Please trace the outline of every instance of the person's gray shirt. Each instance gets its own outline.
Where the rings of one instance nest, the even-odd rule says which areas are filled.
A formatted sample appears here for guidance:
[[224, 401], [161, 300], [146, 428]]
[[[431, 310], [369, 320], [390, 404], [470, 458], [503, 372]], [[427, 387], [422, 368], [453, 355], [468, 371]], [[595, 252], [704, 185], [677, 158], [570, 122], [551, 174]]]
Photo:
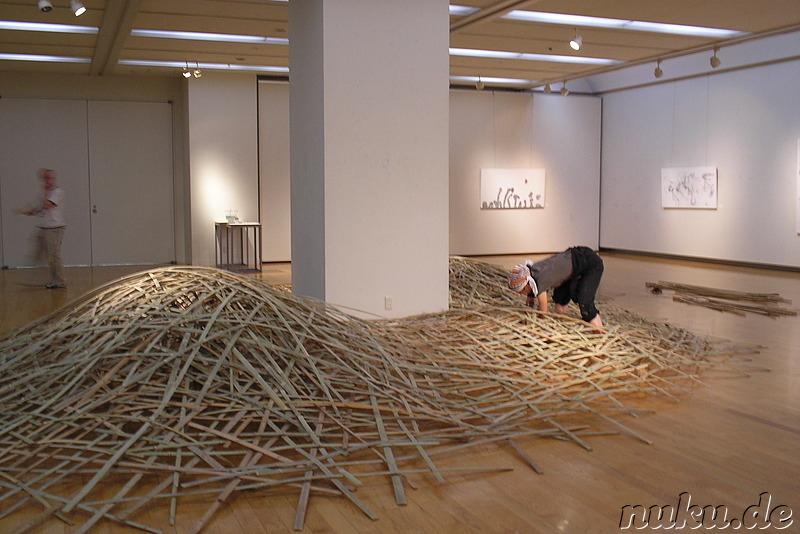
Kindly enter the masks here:
[[572, 253], [570, 249], [529, 265], [532, 276], [536, 282], [540, 293], [559, 286], [571, 276], [573, 270], [572, 259]]

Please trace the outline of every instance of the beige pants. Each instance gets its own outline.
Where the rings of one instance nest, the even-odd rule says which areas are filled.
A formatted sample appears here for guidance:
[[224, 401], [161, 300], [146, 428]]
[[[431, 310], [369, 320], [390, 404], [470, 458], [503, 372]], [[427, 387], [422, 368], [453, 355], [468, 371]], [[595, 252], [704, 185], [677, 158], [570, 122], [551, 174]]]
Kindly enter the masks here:
[[50, 284], [61, 287], [66, 285], [63, 263], [61, 255], [61, 251], [64, 232], [64, 227], [56, 228], [38, 228], [36, 239], [36, 249], [34, 253], [34, 259], [37, 260], [46, 255], [48, 264], [50, 269]]

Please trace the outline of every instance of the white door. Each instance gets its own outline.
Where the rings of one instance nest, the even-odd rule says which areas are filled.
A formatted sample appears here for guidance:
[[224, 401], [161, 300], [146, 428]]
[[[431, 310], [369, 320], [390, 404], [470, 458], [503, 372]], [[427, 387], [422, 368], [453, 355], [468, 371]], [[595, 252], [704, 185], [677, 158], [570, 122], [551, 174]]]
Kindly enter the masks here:
[[89, 175], [87, 149], [86, 101], [0, 98], [0, 198], [2, 265], [12, 267], [30, 266], [31, 239], [37, 218], [17, 214], [18, 210], [39, 200], [41, 194], [38, 173], [39, 168], [51, 168], [56, 171], [59, 184], [65, 189], [66, 227], [63, 246], [63, 262], [68, 265], [87, 265], [91, 263], [91, 233], [89, 211]]
[[172, 125], [172, 105], [167, 103], [109, 102], [91, 101], [88, 108], [89, 140], [89, 159], [91, 186], [92, 256], [94, 265], [119, 264], [155, 264], [168, 263], [175, 260]]

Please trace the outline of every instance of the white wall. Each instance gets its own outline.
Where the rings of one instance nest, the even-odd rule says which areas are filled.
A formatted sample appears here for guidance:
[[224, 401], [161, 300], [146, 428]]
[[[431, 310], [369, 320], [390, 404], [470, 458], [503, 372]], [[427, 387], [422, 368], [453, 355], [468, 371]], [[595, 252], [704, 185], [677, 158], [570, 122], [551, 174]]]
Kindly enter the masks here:
[[[612, 93], [603, 97], [602, 199], [600, 246], [609, 248], [704, 258], [800, 267], [800, 241], [796, 226], [797, 194], [797, 141], [800, 135], [800, 62], [794, 61]], [[660, 168], [714, 166], [718, 168], [718, 210], [665, 209], [661, 207]]]
[[263, 227], [263, 261], [268, 262], [285, 262], [291, 260], [291, 208], [289, 126], [289, 87], [288, 82], [259, 81], [258, 88], [259, 147], [260, 214]]
[[202, 78], [189, 80], [187, 101], [188, 117], [188, 145], [191, 191], [191, 229], [192, 263], [196, 265], [215, 265], [214, 221], [225, 221], [226, 210], [236, 210], [241, 221], [258, 222], [258, 169], [256, 76], [252, 74], [241, 74], [205, 72]]
[[[554, 252], [575, 245], [598, 246], [601, 103], [600, 98], [572, 95], [568, 96], [484, 91], [451, 90], [450, 95], [450, 254], [479, 255]], [[545, 209], [480, 210], [480, 169], [493, 168], [545, 168]]]

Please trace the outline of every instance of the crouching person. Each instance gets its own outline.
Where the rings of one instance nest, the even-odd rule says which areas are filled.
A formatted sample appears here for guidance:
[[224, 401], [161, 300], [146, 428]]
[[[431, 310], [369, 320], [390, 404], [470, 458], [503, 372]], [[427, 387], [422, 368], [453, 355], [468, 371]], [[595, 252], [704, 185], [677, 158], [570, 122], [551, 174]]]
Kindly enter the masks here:
[[586, 246], [576, 246], [537, 262], [527, 260], [522, 264], [515, 266], [508, 275], [508, 288], [527, 296], [526, 304], [543, 312], [548, 312], [548, 290], [553, 289], [553, 299], [556, 311], [563, 313], [571, 300], [578, 304], [582, 319], [593, 326], [602, 327], [603, 323], [598, 310], [595, 305], [595, 298], [604, 270], [603, 261], [595, 251]]

